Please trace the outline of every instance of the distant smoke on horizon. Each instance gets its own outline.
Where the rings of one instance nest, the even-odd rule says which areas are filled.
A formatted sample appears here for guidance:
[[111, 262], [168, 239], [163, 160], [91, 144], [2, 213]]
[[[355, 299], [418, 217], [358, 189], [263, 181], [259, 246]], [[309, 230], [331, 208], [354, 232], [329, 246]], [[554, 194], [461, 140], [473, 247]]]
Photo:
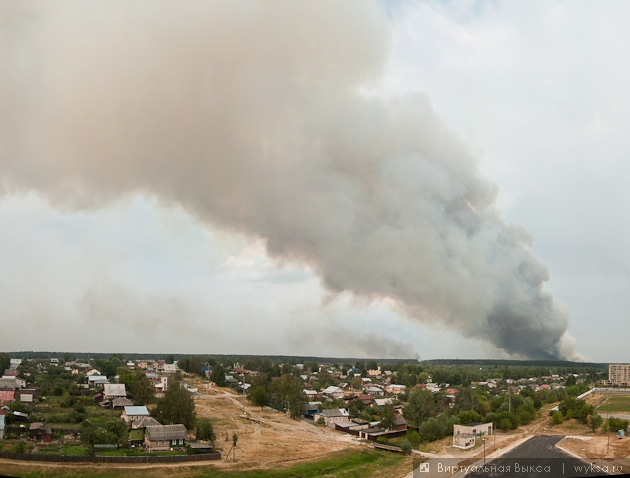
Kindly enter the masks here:
[[152, 0], [132, 2], [2, 2], [0, 12], [0, 193], [37, 190], [60, 208], [96, 207], [136, 191], [154, 195], [167, 203], [177, 203], [204, 222], [266, 240], [267, 253], [276, 260], [308, 263], [332, 294], [347, 292], [366, 300], [388, 297], [412, 320], [441, 324], [465, 337], [486, 341], [510, 354], [531, 358], [580, 359], [568, 331], [568, 315], [542, 287], [548, 279], [548, 269], [531, 254], [531, 237], [520, 228], [505, 223], [494, 206], [496, 185], [480, 176], [472, 146], [458, 138], [432, 109], [427, 96], [417, 93], [395, 98], [382, 98], [361, 93], [381, 80], [390, 47], [390, 25], [379, 4], [361, 0], [342, 2], [169, 2]]

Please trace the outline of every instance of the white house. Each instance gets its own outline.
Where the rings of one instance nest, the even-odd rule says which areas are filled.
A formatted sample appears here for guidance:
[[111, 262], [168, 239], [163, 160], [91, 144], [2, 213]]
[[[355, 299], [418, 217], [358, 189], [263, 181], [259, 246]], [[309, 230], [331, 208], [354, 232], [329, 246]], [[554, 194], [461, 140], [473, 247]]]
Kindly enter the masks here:
[[384, 394], [384, 390], [378, 387], [374, 386], [371, 386], [364, 389], [364, 392], [369, 395], [376, 396], [383, 396]]
[[325, 425], [334, 428], [336, 423], [340, 423], [349, 421], [350, 417], [346, 409], [342, 408], [340, 409], [325, 409], [321, 411], [314, 414], [313, 419], [317, 422], [321, 418], [323, 418]]
[[321, 393], [325, 395], [334, 399], [340, 399], [344, 397], [344, 393], [342, 389], [339, 387], [334, 386], [330, 386], [325, 389]]
[[461, 425], [455, 424], [453, 434], [453, 447], [464, 449], [472, 448], [476, 445], [476, 438], [488, 436], [493, 434], [493, 425], [491, 422], [487, 423], [474, 422], [466, 425]]
[[150, 417], [148, 410], [146, 406], [125, 406], [122, 413], [121, 417], [127, 424], [131, 424], [134, 422], [146, 417]]

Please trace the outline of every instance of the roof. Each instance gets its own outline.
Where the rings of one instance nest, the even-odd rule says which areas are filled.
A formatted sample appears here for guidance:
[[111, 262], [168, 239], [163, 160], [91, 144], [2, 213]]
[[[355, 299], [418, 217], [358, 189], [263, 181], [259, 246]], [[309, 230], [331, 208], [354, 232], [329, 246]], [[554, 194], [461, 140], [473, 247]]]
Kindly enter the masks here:
[[339, 417], [348, 416], [348, 414], [345, 410], [337, 409], [325, 409], [320, 412], [320, 414], [327, 416], [325, 417]]
[[125, 384], [105, 384], [104, 387], [104, 394], [110, 396], [126, 396]]
[[132, 424], [133, 428], [145, 428], [148, 426], [157, 426], [161, 425], [157, 420], [152, 417], [148, 416], [147, 417], [143, 417], [138, 420], [137, 420]]
[[405, 424], [406, 426], [407, 422], [406, 419], [402, 416], [397, 414], [395, 424], [397, 425], [401, 425]]
[[388, 404], [392, 404], [393, 402], [391, 399], [387, 398], [383, 399], [375, 399], [374, 401], [376, 405], [380, 407]]
[[196, 442], [192, 442], [187, 444], [193, 449], [208, 450], [212, 450], [214, 447], [210, 444]]
[[0, 388], [7, 389], [13, 389], [17, 388], [16, 378], [14, 377], [2, 377], [4, 378], [0, 378]]
[[112, 400], [112, 403], [114, 407], [119, 407], [130, 406], [134, 405], [132, 401], [128, 399], [123, 397], [119, 397]]
[[0, 401], [12, 401], [14, 400], [15, 392], [13, 391], [0, 391]]
[[322, 393], [327, 394], [331, 394], [335, 393], [342, 392], [342, 389], [338, 387], [334, 386], [330, 386], [328, 387], [322, 391]]
[[148, 410], [146, 406], [124, 406], [124, 411], [127, 416], [149, 416], [149, 414]]
[[145, 433], [149, 440], [154, 441], [159, 440], [187, 439], [187, 430], [183, 424], [176, 424], [174, 425], [164, 425], [150, 426], [146, 427]]
[[47, 434], [51, 434], [52, 432], [50, 428], [48, 426], [41, 422], [34, 422], [30, 425], [29, 430], [31, 431], [35, 431], [37, 430], [45, 432]]

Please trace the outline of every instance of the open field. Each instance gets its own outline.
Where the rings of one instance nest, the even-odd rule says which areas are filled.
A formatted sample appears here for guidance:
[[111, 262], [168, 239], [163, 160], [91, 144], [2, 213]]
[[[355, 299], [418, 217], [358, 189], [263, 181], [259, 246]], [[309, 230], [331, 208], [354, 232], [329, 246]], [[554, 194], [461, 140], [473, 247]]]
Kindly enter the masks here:
[[619, 413], [623, 412], [630, 413], [630, 395], [619, 395], [605, 396], [600, 394], [596, 394], [604, 401], [597, 408], [597, 413]]

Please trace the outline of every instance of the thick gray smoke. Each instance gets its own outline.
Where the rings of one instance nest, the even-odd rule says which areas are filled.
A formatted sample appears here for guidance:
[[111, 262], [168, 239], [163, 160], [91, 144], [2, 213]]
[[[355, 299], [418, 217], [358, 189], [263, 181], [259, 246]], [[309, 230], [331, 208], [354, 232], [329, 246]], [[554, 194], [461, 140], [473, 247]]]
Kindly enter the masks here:
[[527, 234], [504, 223], [493, 205], [497, 188], [479, 175], [472, 149], [452, 133], [422, 94], [384, 99], [360, 93], [378, 82], [387, 59], [390, 34], [387, 17], [377, 4], [361, 0], [340, 2], [246, 1], [107, 1], [3, 2], [0, 6], [0, 181], [2, 191], [37, 190], [61, 207], [94, 207], [138, 190], [181, 205], [205, 222], [266, 239], [268, 253], [279, 260], [299, 261], [312, 266], [332, 293], [347, 292], [363, 298], [391, 297], [411, 319], [443, 324], [467, 337], [485, 340], [510, 353], [535, 358], [576, 357], [566, 315], [542, 288], [548, 277], [546, 267], [532, 256]]

